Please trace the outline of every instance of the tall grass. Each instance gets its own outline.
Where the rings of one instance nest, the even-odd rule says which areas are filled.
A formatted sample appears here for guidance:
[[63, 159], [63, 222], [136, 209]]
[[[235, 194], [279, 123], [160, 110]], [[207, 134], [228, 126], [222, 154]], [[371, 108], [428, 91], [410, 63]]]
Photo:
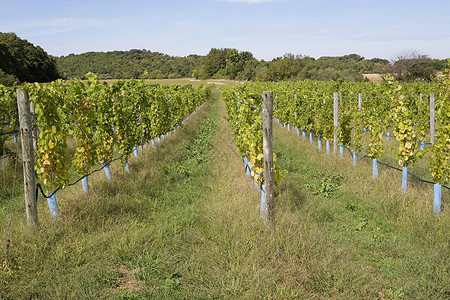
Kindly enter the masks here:
[[[351, 168], [351, 159], [329, 156], [292, 134], [275, 127], [274, 142], [279, 164], [290, 172], [278, 188], [280, 194], [276, 201], [275, 230], [268, 230], [259, 217], [259, 193], [245, 174], [244, 167], [231, 136], [229, 125], [225, 119], [225, 108], [216, 92], [214, 100], [209, 103], [178, 133], [170, 137], [155, 151], [148, 147], [137, 160], [130, 160], [131, 175], [127, 175], [120, 164], [112, 164], [113, 182], [109, 184], [100, 172], [90, 177], [91, 195], [84, 195], [80, 186], [71, 187], [57, 194], [62, 218], [53, 222], [43, 199], [39, 203], [40, 227], [35, 230], [26, 228], [22, 203], [15, 202], [12, 246], [2, 260], [5, 264], [0, 269], [0, 298], [11, 299], [274, 299], [443, 299], [449, 298], [449, 238], [450, 220], [445, 209], [438, 218], [431, 213], [429, 187], [411, 182], [407, 195], [400, 196], [397, 174], [381, 168], [380, 179], [372, 182], [370, 164], [361, 161], [357, 168]], [[7, 212], [2, 205], [0, 222], [5, 229]]]

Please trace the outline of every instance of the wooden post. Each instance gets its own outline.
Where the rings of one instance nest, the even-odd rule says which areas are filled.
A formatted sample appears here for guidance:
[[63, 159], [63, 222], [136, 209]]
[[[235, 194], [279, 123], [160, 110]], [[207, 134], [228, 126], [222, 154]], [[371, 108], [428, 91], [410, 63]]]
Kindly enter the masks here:
[[[295, 94], [294, 95], [295, 104], [297, 102], [298, 96], [299, 95]], [[297, 111], [293, 112], [295, 113], [295, 119], [297, 119], [298, 118], [297, 113]]]
[[358, 107], [360, 111], [362, 108], [362, 95], [360, 92], [358, 95]]
[[142, 114], [141, 112], [139, 116], [140, 128], [140, 138], [141, 150], [142, 152], [144, 147], [143, 142], [143, 133], [142, 118]]
[[432, 93], [430, 95], [430, 143], [433, 144], [435, 143], [435, 95], [436, 94]]
[[32, 131], [32, 127], [30, 109], [30, 103], [28, 93], [23, 91], [22, 89], [17, 89], [17, 98], [22, 147], [23, 166], [24, 178], [24, 190], [27, 220], [28, 225], [34, 226], [38, 226], [38, 219], [36, 198], [35, 181], [34, 158]]
[[267, 225], [271, 224], [274, 220], [274, 173], [273, 150], [273, 121], [272, 123], [273, 115], [273, 92], [266, 92], [268, 91], [262, 93], [263, 100], [262, 104], [263, 122], [263, 144], [264, 166], [265, 194], [265, 199], [264, 218]]
[[334, 108], [333, 112], [334, 120], [334, 129], [333, 142], [334, 152], [337, 152], [338, 150], [338, 145], [336, 129], [337, 130], [339, 126], [338, 118], [339, 104], [339, 93], [335, 92], [334, 95], [334, 103], [333, 101]]
[[33, 129], [32, 130], [33, 144], [33, 148], [34, 152], [37, 152], [38, 148], [38, 128], [36, 122], [35, 108], [32, 102], [30, 102], [30, 112], [32, 121], [31, 126], [32, 126], [34, 122], [36, 125], [37, 126]]

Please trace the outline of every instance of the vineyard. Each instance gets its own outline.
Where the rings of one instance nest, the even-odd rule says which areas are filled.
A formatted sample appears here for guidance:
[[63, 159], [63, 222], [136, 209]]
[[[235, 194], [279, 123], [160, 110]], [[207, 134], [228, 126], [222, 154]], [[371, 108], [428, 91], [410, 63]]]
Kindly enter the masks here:
[[[23, 160], [17, 101], [21, 96], [15, 89], [0, 87], [0, 152], [3, 183], [1, 210], [4, 228], [14, 228], [0, 270], [0, 298], [89, 298], [128, 299], [151, 298], [243, 298], [294, 299], [303, 298], [444, 299], [448, 297], [448, 192], [450, 173], [450, 82], [447, 77], [431, 83], [399, 83], [389, 78], [378, 84], [341, 81], [320, 82], [316, 81], [249, 83], [221, 87], [146, 85], [142, 79], [103, 84], [92, 74], [87, 82], [77, 80], [20, 86], [31, 103], [34, 170], [37, 176], [37, 192], [47, 198], [52, 218], [47, 218], [48, 208], [38, 201], [38, 210], [42, 216], [38, 230], [29, 230], [24, 227], [23, 194], [14, 195], [14, 183], [9, 174], [16, 174], [17, 161]], [[276, 215], [270, 228], [257, 217], [264, 208], [264, 192], [263, 91], [273, 91], [273, 150]], [[397, 177], [384, 169], [378, 174], [379, 163], [416, 176], [408, 188], [396, 183]], [[435, 195], [432, 203], [427, 186], [438, 186], [439, 206]], [[7, 204], [14, 197], [23, 202]], [[107, 180], [97, 173], [104, 169]], [[81, 181], [83, 190], [74, 187]]]
[[[434, 205], [435, 212], [439, 213], [443, 185], [448, 184], [450, 179], [450, 81], [446, 78], [431, 85], [422, 83], [400, 84], [388, 77], [379, 85], [368, 83], [328, 82], [305, 81], [294, 83], [287, 82], [256, 84], [247, 84], [224, 90], [224, 100], [227, 105], [228, 116], [239, 152], [244, 160], [249, 160], [254, 168], [252, 175], [256, 181], [262, 181], [262, 138], [261, 95], [264, 90], [274, 91], [274, 116], [278, 122], [288, 129], [296, 130], [299, 136], [301, 131], [304, 140], [307, 132], [312, 143], [312, 136], [317, 137], [319, 149], [323, 140], [326, 144], [328, 154], [330, 152], [330, 141], [334, 141], [339, 146], [341, 157], [346, 147], [352, 153], [354, 166], [356, 165], [358, 154], [364, 151], [366, 156], [373, 160], [373, 178], [378, 177], [378, 160], [382, 155], [391, 137], [396, 139], [397, 145], [391, 151], [395, 155], [398, 167], [403, 169], [403, 181], [402, 191], [406, 192], [408, 170], [419, 160], [427, 157], [430, 174], [438, 195]], [[277, 184], [283, 173], [276, 165], [275, 170]], [[431, 111], [433, 118], [430, 122]], [[363, 139], [366, 132], [368, 137]]]
[[[85, 84], [80, 80], [65, 82], [58, 80], [48, 84], [29, 84], [22, 87], [27, 92], [34, 109], [34, 150], [36, 154], [35, 171], [43, 185], [41, 189], [49, 199], [49, 205], [53, 216], [57, 216], [58, 212], [55, 196], [55, 191], [68, 185], [71, 173], [82, 180], [84, 192], [89, 193], [88, 177], [97, 165], [102, 165], [108, 180], [112, 181], [108, 165], [114, 160], [114, 153], [118, 154], [125, 168], [129, 171], [128, 160], [132, 152], [137, 156], [137, 146], [144, 147], [149, 141], [155, 148], [155, 138], [159, 142], [182, 125], [185, 119], [210, 97], [212, 88], [186, 86], [182, 87], [172, 86], [149, 86], [144, 84], [143, 80], [119, 81], [109, 85], [102, 85], [93, 73], [89, 78], [89, 83]], [[2, 125], [2, 139], [0, 143], [0, 157], [13, 152], [4, 146], [9, 133], [16, 134], [19, 124], [15, 90], [0, 88], [2, 110], [0, 116], [6, 126], [6, 133]]]

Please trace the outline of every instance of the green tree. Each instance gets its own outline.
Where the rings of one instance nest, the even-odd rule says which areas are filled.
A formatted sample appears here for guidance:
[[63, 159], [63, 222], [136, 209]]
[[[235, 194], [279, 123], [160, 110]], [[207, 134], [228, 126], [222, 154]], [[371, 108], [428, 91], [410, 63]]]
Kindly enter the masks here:
[[21, 39], [14, 33], [0, 33], [0, 82], [8, 84], [15, 83], [12, 81], [29, 82], [48, 82], [59, 78], [56, 66], [56, 62], [54, 58], [50, 56], [39, 46], [35, 46], [26, 40]]
[[301, 66], [294, 58], [291, 54], [287, 54], [282, 58], [278, 58], [272, 61], [266, 71], [264, 75], [264, 80], [269, 81], [279, 81], [292, 79], [297, 77], [298, 74], [301, 70]]

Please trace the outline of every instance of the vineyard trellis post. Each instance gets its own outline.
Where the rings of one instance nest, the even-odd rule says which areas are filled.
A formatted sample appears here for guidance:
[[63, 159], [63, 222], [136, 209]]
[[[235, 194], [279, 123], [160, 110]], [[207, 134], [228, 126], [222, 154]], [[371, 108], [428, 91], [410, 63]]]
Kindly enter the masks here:
[[32, 120], [32, 124], [36, 124], [35, 128], [32, 128], [33, 144], [34, 153], [35, 152], [37, 152], [38, 146], [38, 128], [36, 123], [36, 119], [35, 108], [32, 102], [30, 102], [30, 111]]
[[265, 206], [263, 209], [264, 218], [267, 225], [271, 224], [274, 219], [274, 173], [273, 150], [273, 92], [264, 91], [262, 95], [263, 99], [262, 103], [263, 125], [263, 144], [264, 166], [265, 195]]
[[339, 93], [337, 92], [334, 93], [333, 110], [333, 124], [334, 122], [333, 145], [334, 151], [335, 153], [338, 151], [338, 147], [337, 132], [339, 125], [338, 117], [339, 113]]
[[29, 95], [22, 89], [17, 89], [17, 98], [19, 118], [20, 129], [22, 145], [22, 154], [24, 178], [24, 192], [26, 209], [27, 219], [28, 226], [38, 226], [38, 218], [36, 198], [35, 181], [34, 158], [32, 128]]
[[362, 108], [362, 94], [360, 93], [358, 93], [358, 108], [360, 112]]
[[436, 94], [432, 93], [430, 95], [430, 143], [433, 144], [435, 143], [435, 95]]

